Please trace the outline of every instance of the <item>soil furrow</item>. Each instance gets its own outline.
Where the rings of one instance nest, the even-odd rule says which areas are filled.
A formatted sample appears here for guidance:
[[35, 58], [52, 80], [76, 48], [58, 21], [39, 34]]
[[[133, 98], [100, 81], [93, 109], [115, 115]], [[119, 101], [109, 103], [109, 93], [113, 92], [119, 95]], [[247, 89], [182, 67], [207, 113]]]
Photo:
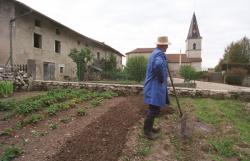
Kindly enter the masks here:
[[49, 161], [74, 161], [78, 160], [91, 161], [116, 161], [119, 157], [126, 142], [126, 138], [129, 128], [136, 122], [141, 118], [139, 112], [143, 107], [143, 101], [138, 101], [141, 97], [136, 96], [134, 97], [128, 97], [122, 102], [119, 105], [111, 107], [110, 110], [103, 115], [95, 121], [89, 125], [78, 135], [72, 138], [66, 142], [60, 150], [60, 152], [53, 156]]

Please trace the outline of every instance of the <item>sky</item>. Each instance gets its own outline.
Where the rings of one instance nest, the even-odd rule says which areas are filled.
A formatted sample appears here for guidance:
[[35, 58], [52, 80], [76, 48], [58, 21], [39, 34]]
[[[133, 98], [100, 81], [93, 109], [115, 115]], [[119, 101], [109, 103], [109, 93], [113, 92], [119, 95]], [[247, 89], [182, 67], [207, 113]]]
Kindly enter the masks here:
[[99, 41], [104, 42], [124, 54], [137, 48], [149, 48], [154, 47], [158, 36], [168, 36], [172, 44], [166, 53], [184, 53], [186, 49], [185, 44], [193, 13], [195, 12], [199, 27], [200, 33], [203, 38], [202, 43], [202, 66], [204, 69], [213, 67], [218, 64], [219, 59], [223, 57], [224, 49], [232, 42], [238, 41], [245, 36], [250, 37], [250, 8], [250, 0], [162, 0], [18, 0], [38, 11], [84, 35]]

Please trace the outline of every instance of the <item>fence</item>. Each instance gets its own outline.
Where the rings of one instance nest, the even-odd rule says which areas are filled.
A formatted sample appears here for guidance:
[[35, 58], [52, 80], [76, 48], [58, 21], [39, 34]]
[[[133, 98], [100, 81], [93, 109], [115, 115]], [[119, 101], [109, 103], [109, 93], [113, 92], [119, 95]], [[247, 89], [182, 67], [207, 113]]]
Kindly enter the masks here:
[[19, 65], [14, 65], [13, 67], [15, 71], [23, 71], [27, 73], [28, 68], [27, 64], [17, 64]]
[[14, 67], [2, 65], [0, 63], [0, 68], [1, 68], [3, 73], [6, 73], [7, 71], [7, 73], [15, 71], [13, 72], [17, 72], [22, 71], [27, 73], [28, 69], [28, 68], [27, 64], [16, 64], [12, 66]]

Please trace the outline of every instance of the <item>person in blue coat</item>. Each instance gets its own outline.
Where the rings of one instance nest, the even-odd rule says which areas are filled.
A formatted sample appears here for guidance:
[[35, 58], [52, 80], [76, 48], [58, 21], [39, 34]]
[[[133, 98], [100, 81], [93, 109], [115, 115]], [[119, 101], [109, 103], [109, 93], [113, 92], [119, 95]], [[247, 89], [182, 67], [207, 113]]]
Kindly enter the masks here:
[[169, 103], [167, 88], [167, 76], [168, 78], [167, 71], [167, 59], [165, 53], [167, 49], [170, 44], [168, 41], [168, 37], [166, 36], [161, 36], [163, 37], [158, 37], [157, 46], [150, 55], [147, 66], [145, 82], [144, 83], [144, 103], [149, 105], [149, 111], [148, 109], [147, 115], [144, 122], [144, 135], [149, 139], [153, 140], [157, 138], [157, 134], [155, 134], [159, 132], [159, 129], [157, 129], [153, 128], [154, 120], [160, 113], [160, 108], [164, 106]]

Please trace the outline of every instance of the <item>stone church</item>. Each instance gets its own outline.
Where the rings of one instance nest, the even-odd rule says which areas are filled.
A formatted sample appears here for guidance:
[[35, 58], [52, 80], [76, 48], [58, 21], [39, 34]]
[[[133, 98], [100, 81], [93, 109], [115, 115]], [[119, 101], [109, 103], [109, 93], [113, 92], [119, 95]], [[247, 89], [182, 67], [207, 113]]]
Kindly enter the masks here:
[[[166, 55], [168, 60], [170, 71], [175, 75], [177, 74], [179, 69], [181, 65], [190, 65], [194, 67], [199, 72], [202, 68], [202, 60], [201, 56], [202, 50], [202, 38], [200, 34], [198, 25], [195, 13], [194, 13], [192, 17], [192, 18], [191, 22], [186, 41], [186, 52], [184, 53], [167, 53]], [[127, 60], [132, 57], [137, 56], [145, 56], [147, 59], [154, 49], [155, 48], [138, 48], [134, 50], [127, 53], [126, 54]]]

